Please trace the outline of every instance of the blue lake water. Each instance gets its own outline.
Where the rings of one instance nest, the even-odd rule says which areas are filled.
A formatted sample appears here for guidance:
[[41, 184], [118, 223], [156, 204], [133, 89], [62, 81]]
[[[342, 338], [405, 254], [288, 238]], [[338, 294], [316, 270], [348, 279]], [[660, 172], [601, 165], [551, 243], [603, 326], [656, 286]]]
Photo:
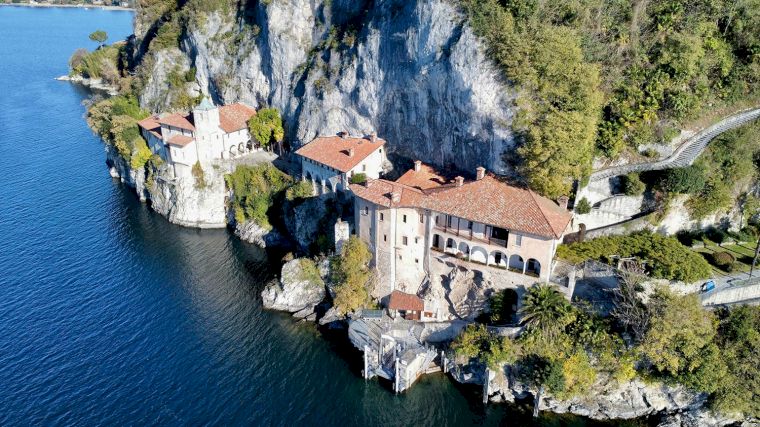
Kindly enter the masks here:
[[[82, 100], [89, 96], [81, 87], [52, 79], [67, 72], [67, 58], [77, 47], [93, 47], [87, 36], [94, 29], [105, 29], [114, 41], [131, 34], [131, 12], [53, 8], [0, 7], [0, 425], [192, 425], [215, 424], [248, 425], [526, 425], [525, 409], [500, 405], [482, 406], [478, 389], [458, 386], [440, 374], [425, 377], [406, 394], [392, 395], [387, 385], [360, 379], [360, 356], [349, 349], [341, 335], [322, 334], [312, 325], [295, 322], [286, 315], [262, 310], [259, 294], [264, 283], [272, 278], [278, 263], [270, 263], [262, 250], [240, 242], [225, 230], [198, 231], [174, 226], [139, 202], [131, 191], [108, 176], [102, 144], [84, 124]], [[577, 418], [548, 417], [538, 422], [547, 425], [586, 425]]]

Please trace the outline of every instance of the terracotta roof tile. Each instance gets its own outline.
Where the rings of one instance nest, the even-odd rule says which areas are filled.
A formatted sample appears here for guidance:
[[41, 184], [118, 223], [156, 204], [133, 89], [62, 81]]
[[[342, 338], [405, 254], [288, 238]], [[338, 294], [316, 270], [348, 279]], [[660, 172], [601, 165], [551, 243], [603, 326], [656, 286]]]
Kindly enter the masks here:
[[424, 305], [422, 299], [415, 295], [406, 293], [396, 290], [394, 290], [390, 295], [388, 308], [394, 310], [401, 310], [408, 311], [406, 310], [423, 311]]
[[[353, 137], [327, 136], [316, 138], [296, 151], [297, 154], [333, 168], [343, 172], [348, 172], [371, 154], [377, 149], [385, 144], [385, 140], [377, 138], [375, 143], [366, 138]], [[353, 157], [349, 154], [349, 150], [354, 149]]]
[[192, 137], [185, 135], [178, 134], [176, 135], [175, 135], [169, 139], [168, 144], [175, 145], [181, 147], [183, 147], [187, 145], [194, 140]]
[[177, 113], [171, 113], [158, 118], [158, 123], [167, 125], [182, 129], [190, 130], [195, 132], [195, 128], [191, 120], [191, 115], [184, 115]]
[[[350, 187], [356, 196], [385, 207], [414, 207], [427, 209], [490, 225], [550, 238], [561, 238], [572, 217], [571, 213], [551, 201], [527, 189], [513, 186], [489, 174], [480, 180], [468, 181], [458, 187], [453, 184], [440, 185], [426, 190], [421, 190], [401, 183], [384, 180], [369, 180], [366, 185], [352, 183]], [[398, 202], [392, 202], [391, 195], [394, 191], [400, 195]]]
[[226, 133], [230, 133], [247, 128], [247, 122], [256, 112], [254, 109], [240, 103], [236, 103], [219, 107], [220, 128]]
[[138, 122], [138, 126], [139, 126], [152, 134], [159, 139], [161, 139], [160, 123], [158, 121], [158, 116], [154, 115], [139, 121]]
[[446, 178], [438, 174], [432, 167], [422, 164], [419, 171], [411, 169], [402, 175], [396, 182], [412, 187], [418, 188], [424, 190], [439, 187], [449, 182]]

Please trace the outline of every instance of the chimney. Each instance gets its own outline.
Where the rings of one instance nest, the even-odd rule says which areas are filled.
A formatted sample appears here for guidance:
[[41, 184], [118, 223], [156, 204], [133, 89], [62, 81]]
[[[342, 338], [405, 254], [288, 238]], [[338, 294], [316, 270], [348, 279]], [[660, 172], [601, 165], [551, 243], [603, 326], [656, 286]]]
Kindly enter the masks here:
[[567, 209], [569, 200], [569, 197], [564, 195], [561, 195], [557, 200], [558, 205], [563, 209]]
[[377, 139], [377, 135], [376, 132], [372, 132], [370, 135], [369, 139], [371, 143], [375, 143]]
[[353, 157], [355, 153], [355, 152], [354, 148], [350, 148], [349, 147], [348, 152], [349, 157]]
[[391, 194], [391, 201], [394, 203], [399, 203], [400, 201], [401, 194], [397, 191], [393, 191]]
[[419, 160], [415, 160], [414, 163], [414, 170], [415, 172], [419, 172], [421, 169], [421, 161]]
[[462, 186], [464, 182], [464, 178], [462, 176], [458, 176], [455, 178], [456, 186], [456, 187], [460, 187]]
[[485, 170], [486, 171], [484, 167], [477, 167], [476, 170], [476, 180], [480, 180], [484, 178], [485, 174]]

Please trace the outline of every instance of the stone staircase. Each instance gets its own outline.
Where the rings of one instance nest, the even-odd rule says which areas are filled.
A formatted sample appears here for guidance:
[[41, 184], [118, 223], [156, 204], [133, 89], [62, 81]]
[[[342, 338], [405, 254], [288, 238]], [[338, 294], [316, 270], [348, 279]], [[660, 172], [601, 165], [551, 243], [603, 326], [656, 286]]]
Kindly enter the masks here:
[[734, 129], [760, 117], [760, 107], [743, 111], [728, 117], [694, 135], [678, 147], [672, 155], [657, 161], [611, 167], [599, 170], [591, 174], [590, 182], [607, 179], [616, 176], [636, 172], [684, 167], [692, 164], [706, 147], [712, 139], [724, 132]]

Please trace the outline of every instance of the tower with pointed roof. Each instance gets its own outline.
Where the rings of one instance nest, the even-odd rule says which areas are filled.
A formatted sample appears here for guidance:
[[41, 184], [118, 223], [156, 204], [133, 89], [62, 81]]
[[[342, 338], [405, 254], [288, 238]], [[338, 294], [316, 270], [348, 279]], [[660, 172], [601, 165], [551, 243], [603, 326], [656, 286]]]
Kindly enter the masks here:
[[220, 125], [219, 108], [212, 102], [208, 96], [204, 96], [200, 104], [193, 109], [193, 119], [197, 133], [202, 134], [202, 133], [211, 134], [218, 131]]

